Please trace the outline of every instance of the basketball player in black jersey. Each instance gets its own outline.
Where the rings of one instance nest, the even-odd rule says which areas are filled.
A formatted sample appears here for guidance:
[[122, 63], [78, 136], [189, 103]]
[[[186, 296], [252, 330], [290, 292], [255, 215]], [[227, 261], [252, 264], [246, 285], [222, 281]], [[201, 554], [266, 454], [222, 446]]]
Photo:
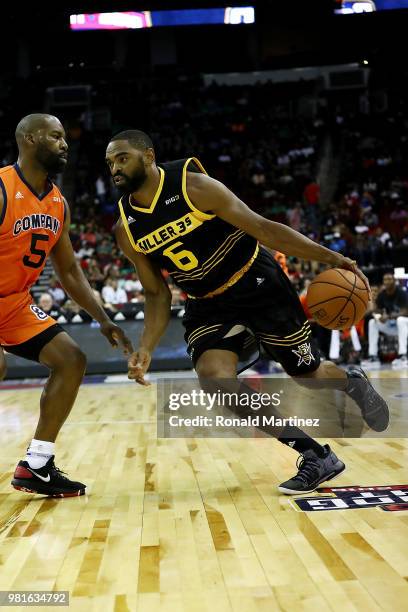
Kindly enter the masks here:
[[[116, 227], [117, 241], [123, 252], [135, 265], [145, 292], [145, 312], [144, 327], [138, 349], [129, 360], [129, 377], [142, 385], [147, 384], [144, 376], [149, 367], [152, 353], [165, 330], [170, 316], [171, 296], [160, 270], [165, 268], [178, 286], [188, 294], [184, 321], [187, 348], [200, 379], [236, 378], [239, 360], [252, 342], [256, 342], [294, 378], [311, 379], [319, 384], [342, 389], [356, 401], [367, 424], [379, 432], [388, 426], [388, 406], [371, 385], [362, 370], [355, 368], [346, 372], [329, 361], [322, 362], [297, 295], [287, 277], [263, 245], [290, 255], [354, 271], [363, 279], [369, 289], [368, 281], [353, 261], [314, 242], [283, 224], [270, 221], [252, 211], [224, 185], [208, 176], [197, 158], [189, 158], [156, 165], [153, 144], [148, 135], [138, 130], [130, 130], [114, 135], [107, 147], [106, 160], [116, 187], [124, 194], [119, 202], [120, 218]], [[285, 426], [277, 439], [302, 454], [298, 474], [278, 487], [281, 492], [289, 494], [306, 493], [341, 473], [345, 467], [328, 445], [322, 446], [296, 427]]]

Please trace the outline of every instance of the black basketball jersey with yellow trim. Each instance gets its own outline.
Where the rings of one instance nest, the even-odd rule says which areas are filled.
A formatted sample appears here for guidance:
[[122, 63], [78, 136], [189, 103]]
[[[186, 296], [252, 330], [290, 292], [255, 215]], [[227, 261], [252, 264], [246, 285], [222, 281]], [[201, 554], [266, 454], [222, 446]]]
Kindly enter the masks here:
[[119, 202], [121, 217], [130, 242], [135, 250], [146, 255], [159, 267], [168, 271], [177, 285], [192, 297], [209, 297], [220, 293], [240, 279], [253, 262], [258, 252], [258, 243], [256, 239], [214, 215], [199, 211], [191, 201], [187, 193], [186, 185], [187, 171], [207, 173], [197, 158], [188, 158], [165, 163], [159, 166], [160, 182], [155, 196], [149, 208], [140, 207], [132, 201], [130, 196], [123, 197]]

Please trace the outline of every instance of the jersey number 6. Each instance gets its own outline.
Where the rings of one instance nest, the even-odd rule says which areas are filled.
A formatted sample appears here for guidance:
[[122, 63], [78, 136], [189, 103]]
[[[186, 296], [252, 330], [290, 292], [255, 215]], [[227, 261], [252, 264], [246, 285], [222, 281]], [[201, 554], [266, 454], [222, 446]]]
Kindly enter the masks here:
[[183, 242], [179, 241], [166, 248], [162, 253], [171, 260], [178, 268], [184, 271], [188, 271], [193, 269], [197, 267], [198, 261], [194, 254], [190, 251], [183, 249], [177, 252], [173, 251], [180, 246], [183, 246]]
[[32, 233], [31, 237], [31, 241], [30, 250], [31, 254], [40, 258], [38, 259], [31, 259], [30, 256], [26, 255], [23, 258], [23, 262], [25, 266], [33, 268], [39, 268], [43, 263], [46, 257], [46, 250], [36, 248], [38, 242], [42, 241], [44, 242], [48, 242], [50, 236], [42, 234]]

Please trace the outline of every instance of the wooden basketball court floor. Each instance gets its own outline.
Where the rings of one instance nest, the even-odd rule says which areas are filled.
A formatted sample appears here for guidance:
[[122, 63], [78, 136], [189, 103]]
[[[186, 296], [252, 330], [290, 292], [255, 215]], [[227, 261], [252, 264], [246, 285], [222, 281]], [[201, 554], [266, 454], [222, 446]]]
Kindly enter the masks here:
[[[388, 513], [375, 508], [315, 513], [296, 512], [286, 496], [279, 495], [275, 485], [294, 474], [296, 454], [272, 439], [156, 439], [155, 387], [144, 388], [131, 384], [82, 385], [76, 405], [58, 440], [57, 465], [89, 486], [88, 496], [59, 500], [17, 492], [9, 485], [16, 462], [23, 457], [37, 419], [40, 389], [0, 390], [0, 415], [2, 450], [0, 457], [0, 590], [66, 590], [70, 592], [70, 610], [89, 611], [191, 612], [324, 610], [408, 611], [408, 512]], [[407, 484], [408, 441], [400, 438], [328, 440], [347, 465], [347, 470], [333, 485]], [[393, 411], [404, 410], [403, 401]], [[408, 377], [407, 369], [399, 375]]]

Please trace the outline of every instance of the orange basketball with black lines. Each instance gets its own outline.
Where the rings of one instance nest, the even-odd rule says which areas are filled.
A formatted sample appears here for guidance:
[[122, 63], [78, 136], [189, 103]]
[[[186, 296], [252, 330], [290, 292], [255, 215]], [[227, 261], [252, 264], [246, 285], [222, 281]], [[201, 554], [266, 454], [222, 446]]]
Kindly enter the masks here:
[[352, 271], [334, 268], [322, 272], [313, 280], [308, 289], [307, 296], [307, 305], [314, 319], [322, 326], [329, 329], [337, 329], [341, 330], [348, 329], [361, 320], [366, 312], [368, 301], [368, 291], [363, 281]]

